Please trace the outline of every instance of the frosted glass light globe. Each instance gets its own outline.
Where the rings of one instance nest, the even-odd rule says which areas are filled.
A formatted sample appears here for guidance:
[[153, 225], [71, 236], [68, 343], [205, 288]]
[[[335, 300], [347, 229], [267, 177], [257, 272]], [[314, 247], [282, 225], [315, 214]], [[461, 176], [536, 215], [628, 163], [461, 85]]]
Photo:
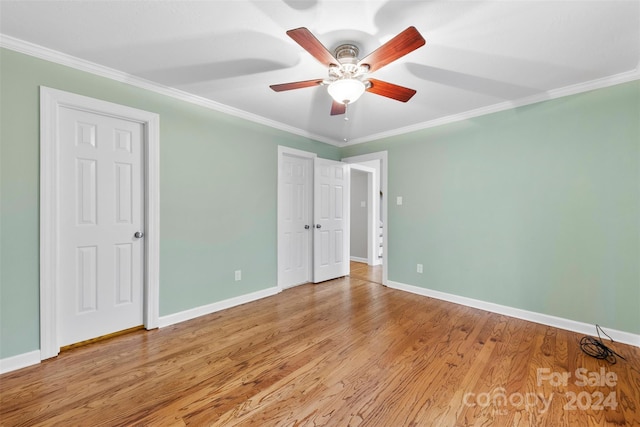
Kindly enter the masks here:
[[362, 81], [355, 79], [342, 79], [331, 83], [327, 88], [328, 92], [337, 103], [350, 104], [356, 101], [365, 91], [365, 86]]

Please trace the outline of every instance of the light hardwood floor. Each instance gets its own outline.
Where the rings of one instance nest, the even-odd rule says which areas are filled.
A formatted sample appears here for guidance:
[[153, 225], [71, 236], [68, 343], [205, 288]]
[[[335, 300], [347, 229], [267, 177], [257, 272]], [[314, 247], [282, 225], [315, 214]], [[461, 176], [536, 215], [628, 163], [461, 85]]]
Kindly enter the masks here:
[[365, 263], [350, 261], [350, 277], [364, 280], [376, 283], [381, 284], [383, 283], [382, 278], [382, 265], [370, 267]]
[[[381, 285], [352, 277], [294, 288], [264, 299], [159, 330], [134, 332], [69, 350], [41, 364], [0, 376], [0, 424], [7, 426], [59, 425], [64, 426], [180, 426], [184, 425], [329, 426], [568, 426], [616, 425], [640, 426], [640, 348], [613, 343], [616, 351], [628, 358], [612, 366], [581, 353], [578, 334], [386, 288]], [[607, 385], [578, 386], [575, 371], [580, 368], [609, 375]], [[572, 373], [565, 386], [558, 379], [565, 373]]]

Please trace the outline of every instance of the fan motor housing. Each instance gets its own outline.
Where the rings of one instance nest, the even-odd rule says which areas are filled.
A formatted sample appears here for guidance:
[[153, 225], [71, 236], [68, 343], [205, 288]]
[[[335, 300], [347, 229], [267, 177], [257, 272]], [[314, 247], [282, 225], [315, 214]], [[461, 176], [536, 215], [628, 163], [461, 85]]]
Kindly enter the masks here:
[[330, 70], [330, 74], [338, 78], [354, 78], [365, 74], [369, 69], [365, 66], [358, 66], [359, 58], [358, 60], [359, 49], [354, 43], [344, 43], [335, 48], [334, 55], [339, 62], [338, 66], [334, 69]]

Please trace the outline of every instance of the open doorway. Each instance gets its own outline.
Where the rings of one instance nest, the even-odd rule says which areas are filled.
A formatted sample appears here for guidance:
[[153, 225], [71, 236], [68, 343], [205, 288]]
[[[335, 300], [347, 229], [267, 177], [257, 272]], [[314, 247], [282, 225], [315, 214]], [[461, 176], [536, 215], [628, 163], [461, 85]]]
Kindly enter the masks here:
[[[358, 225], [359, 225], [361, 236], [351, 235], [352, 240], [351, 265], [351, 276], [360, 274], [377, 280], [370, 280], [387, 285], [387, 261], [388, 257], [386, 220], [387, 216], [387, 151], [345, 158], [341, 160], [351, 164], [352, 178], [352, 192], [351, 205], [352, 227], [357, 226], [353, 233], [358, 233]], [[366, 229], [366, 233], [362, 229]]]
[[379, 183], [375, 169], [357, 164], [351, 164], [350, 191], [350, 261], [365, 263], [370, 266], [378, 265], [382, 254], [379, 244], [379, 202], [377, 198]]

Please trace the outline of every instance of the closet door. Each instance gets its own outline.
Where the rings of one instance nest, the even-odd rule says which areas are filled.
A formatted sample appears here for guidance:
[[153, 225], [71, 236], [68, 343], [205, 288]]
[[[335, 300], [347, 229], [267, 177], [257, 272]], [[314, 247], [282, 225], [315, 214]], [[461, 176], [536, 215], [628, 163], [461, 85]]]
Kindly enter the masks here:
[[324, 159], [314, 158], [314, 225], [313, 282], [316, 283], [344, 276], [349, 274], [349, 197], [349, 166], [345, 163]]
[[287, 288], [309, 282], [311, 278], [311, 271], [312, 203], [313, 158], [282, 154], [279, 174], [278, 219], [278, 253], [279, 283], [282, 288]]

